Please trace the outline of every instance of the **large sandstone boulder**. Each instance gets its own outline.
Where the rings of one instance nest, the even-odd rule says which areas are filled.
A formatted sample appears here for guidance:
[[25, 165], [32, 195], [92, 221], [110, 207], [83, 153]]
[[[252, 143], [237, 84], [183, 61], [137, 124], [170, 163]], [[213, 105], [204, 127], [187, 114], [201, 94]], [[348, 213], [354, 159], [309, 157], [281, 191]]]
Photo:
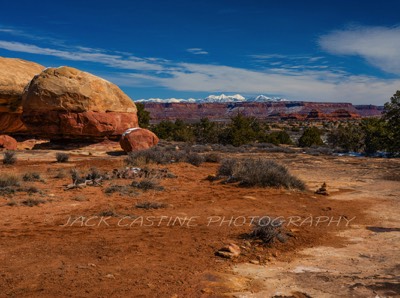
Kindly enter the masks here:
[[18, 143], [17, 142], [15, 139], [7, 135], [0, 135], [0, 151], [1, 149], [12, 150], [16, 150], [17, 148]]
[[42, 71], [44, 67], [36, 63], [18, 59], [0, 57], [0, 133], [16, 133], [25, 132], [26, 128], [21, 120], [22, 108], [21, 102], [24, 89], [34, 76]]
[[34, 78], [26, 89], [23, 95], [23, 121], [34, 135], [52, 139], [101, 139], [105, 137], [112, 139], [118, 139], [126, 129], [138, 126], [137, 111], [136, 107], [132, 100], [115, 85], [105, 80], [86, 72], [71, 67], [47, 68]]
[[152, 132], [146, 129], [138, 128], [131, 128], [124, 132], [120, 140], [120, 144], [122, 149], [126, 152], [136, 151], [141, 150], [147, 149], [154, 146], [158, 144], [159, 140], [157, 136]]

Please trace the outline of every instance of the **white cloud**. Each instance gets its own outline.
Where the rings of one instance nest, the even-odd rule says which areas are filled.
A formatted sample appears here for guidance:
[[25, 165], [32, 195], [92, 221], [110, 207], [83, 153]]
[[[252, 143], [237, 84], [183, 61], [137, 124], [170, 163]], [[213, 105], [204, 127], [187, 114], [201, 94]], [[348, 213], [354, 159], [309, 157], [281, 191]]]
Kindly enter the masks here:
[[78, 61], [86, 61], [100, 63], [114, 68], [136, 70], [161, 70], [164, 68], [160, 65], [144, 58], [133, 57], [135, 56], [124, 57], [120, 55], [113, 55], [101, 52], [97, 49], [84, 48], [80, 47], [75, 47], [74, 50], [61, 50], [42, 47], [39, 47], [35, 45], [16, 42], [12, 42], [0, 40], [0, 48], [11, 51], [53, 56], [67, 60]]
[[360, 56], [373, 66], [377, 67], [386, 72], [397, 74], [400, 74], [400, 26], [390, 28], [384, 27], [354, 27], [344, 30], [334, 31], [319, 38], [319, 44], [323, 50], [325, 50], [332, 54], [347, 55], [356, 55]]
[[[329, 101], [350, 102], [361, 104], [383, 104], [400, 87], [400, 79], [386, 80], [371, 76], [353, 75], [338, 69], [324, 68], [319, 64], [312, 68], [303, 68], [303, 64], [296, 68], [290, 68], [294, 65], [264, 68], [256, 70], [222, 65], [183, 63], [171, 61], [159, 58], [142, 58], [134, 56], [129, 53], [115, 52], [76, 46], [67, 48], [63, 45], [56, 48], [42, 47], [31, 44], [0, 40], [0, 48], [12, 51], [51, 56], [74, 61], [88, 61], [105, 65], [113, 69], [102, 76], [122, 86], [137, 87], [162, 87], [177, 91], [218, 92], [230, 92], [252, 94], [272, 94], [295, 100]], [[126, 72], [119, 72], [122, 68]]]
[[205, 55], [209, 54], [209, 53], [201, 48], [190, 48], [186, 50], [187, 52], [197, 55]]

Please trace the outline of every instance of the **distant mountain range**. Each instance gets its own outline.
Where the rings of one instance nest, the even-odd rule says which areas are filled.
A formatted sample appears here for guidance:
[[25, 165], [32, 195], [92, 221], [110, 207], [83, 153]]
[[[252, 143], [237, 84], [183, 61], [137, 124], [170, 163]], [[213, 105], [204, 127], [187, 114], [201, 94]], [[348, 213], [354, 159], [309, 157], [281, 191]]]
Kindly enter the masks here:
[[270, 97], [263, 95], [259, 95], [255, 97], [249, 97], [247, 98], [239, 94], [229, 95], [222, 94], [220, 95], [210, 95], [205, 98], [201, 99], [189, 98], [190, 99], [167, 98], [163, 99], [159, 98], [139, 99], [134, 102], [139, 102], [148, 103], [152, 102], [157, 103], [218, 103], [241, 102], [283, 102], [288, 100], [283, 98], [277, 97]]

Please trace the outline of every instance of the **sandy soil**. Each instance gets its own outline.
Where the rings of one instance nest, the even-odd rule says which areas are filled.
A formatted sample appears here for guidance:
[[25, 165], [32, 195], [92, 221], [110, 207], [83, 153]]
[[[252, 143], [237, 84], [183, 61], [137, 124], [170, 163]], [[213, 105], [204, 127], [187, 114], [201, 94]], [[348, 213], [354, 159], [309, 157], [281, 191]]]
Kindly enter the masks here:
[[[128, 185], [133, 181], [128, 179], [115, 179], [103, 182], [102, 186], [65, 190], [65, 185], [72, 183], [68, 170], [75, 168], [85, 171], [94, 166], [103, 172], [124, 167], [123, 157], [106, 146], [99, 149], [77, 148], [67, 164], [54, 163], [55, 151], [46, 149], [18, 152], [19, 161], [13, 166], [0, 165], [1, 173], [11, 173], [20, 176], [28, 172], [39, 172], [44, 182], [21, 182], [21, 187], [35, 186], [41, 192], [30, 194], [26, 191], [0, 195], [0, 297], [220, 297], [225, 296], [248, 297], [393, 297], [400, 295], [399, 276], [399, 208], [400, 182], [386, 179], [400, 170], [400, 160], [311, 156], [303, 154], [263, 154], [265, 158], [277, 160], [285, 164], [295, 174], [306, 182], [311, 191], [301, 192], [275, 189], [245, 188], [205, 180], [207, 176], [216, 172], [217, 164], [206, 163], [198, 167], [182, 163], [159, 167], [166, 168], [178, 177], [160, 180], [164, 191], [138, 191], [134, 195], [114, 193], [108, 196], [103, 192], [110, 184]], [[270, 248], [242, 236], [251, 231], [251, 217], [266, 215], [288, 219], [295, 216], [307, 221], [287, 226], [293, 236], [284, 243], [277, 242]], [[215, 252], [231, 241], [242, 247], [242, 255], [232, 260], [215, 257]], [[146, 201], [166, 203], [166, 208], [148, 210], [135, 208], [136, 203]], [[313, 193], [323, 182], [327, 183], [330, 196], [318, 196]], [[37, 206], [31, 207], [23, 205], [29, 199], [44, 201]], [[317, 218], [342, 221], [338, 223], [317, 223]], [[65, 178], [55, 178], [62, 168], [67, 174]]]

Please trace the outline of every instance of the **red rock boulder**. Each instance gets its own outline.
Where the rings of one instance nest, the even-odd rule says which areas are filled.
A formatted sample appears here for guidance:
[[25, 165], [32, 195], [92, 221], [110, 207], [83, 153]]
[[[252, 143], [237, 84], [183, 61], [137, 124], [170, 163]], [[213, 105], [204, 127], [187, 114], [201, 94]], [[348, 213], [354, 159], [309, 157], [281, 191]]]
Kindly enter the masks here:
[[129, 128], [138, 126], [137, 111], [136, 107], [132, 100], [115, 85], [105, 80], [83, 71], [68, 67], [60, 67], [58, 68], [49, 68], [33, 78], [22, 97], [23, 113], [22, 120], [33, 135], [45, 138], [56, 139], [78, 139], [101, 140], [106, 138], [118, 140], [124, 131]]
[[159, 138], [152, 132], [146, 129], [138, 128], [131, 128], [124, 132], [120, 140], [120, 144], [122, 149], [126, 152], [130, 152], [135, 151], [147, 149], [152, 147], [158, 144]]
[[44, 67], [36, 63], [18, 59], [0, 57], [0, 133], [22, 133], [26, 132], [26, 128], [21, 119], [22, 109], [22, 95], [27, 84], [31, 81], [34, 76], [42, 71]]
[[17, 148], [17, 141], [13, 138], [7, 135], [0, 135], [0, 149], [12, 150], [16, 150]]

